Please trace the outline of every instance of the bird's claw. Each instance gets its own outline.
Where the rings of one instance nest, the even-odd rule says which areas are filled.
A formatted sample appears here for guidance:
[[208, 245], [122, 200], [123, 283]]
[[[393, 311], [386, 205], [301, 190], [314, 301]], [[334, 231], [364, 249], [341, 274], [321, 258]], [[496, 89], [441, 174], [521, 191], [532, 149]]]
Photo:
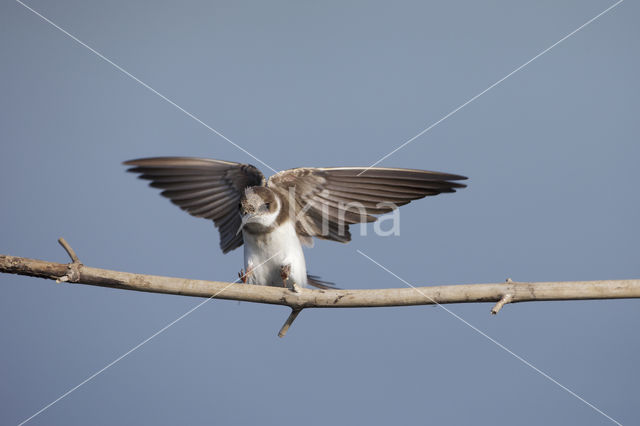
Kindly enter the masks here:
[[248, 280], [248, 278], [251, 274], [253, 269], [251, 266], [248, 266], [247, 269], [246, 274], [242, 268], [238, 274], [239, 279], [244, 283], [246, 284]]
[[283, 282], [283, 287], [287, 288], [287, 281], [289, 278], [291, 270], [291, 266], [292, 265], [288, 264], [286, 265], [282, 265], [280, 269], [280, 272], [281, 278]]

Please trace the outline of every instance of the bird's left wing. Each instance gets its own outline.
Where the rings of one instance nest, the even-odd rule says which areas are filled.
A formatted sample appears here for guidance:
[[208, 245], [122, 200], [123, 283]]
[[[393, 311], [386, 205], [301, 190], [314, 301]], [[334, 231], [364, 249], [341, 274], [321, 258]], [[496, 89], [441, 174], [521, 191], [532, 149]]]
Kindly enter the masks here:
[[133, 166], [127, 171], [141, 174], [139, 178], [151, 181], [150, 186], [163, 189], [162, 194], [183, 210], [194, 216], [212, 220], [220, 233], [220, 247], [224, 253], [243, 245], [242, 233], [237, 232], [241, 223], [238, 206], [245, 187], [265, 185], [264, 175], [253, 165], [211, 159], [184, 157], [158, 157], [132, 160], [123, 163], [128, 166]]
[[388, 213], [397, 207], [427, 196], [454, 191], [467, 185], [456, 182], [467, 177], [446, 173], [410, 169], [388, 168], [340, 167], [338, 168], [301, 168], [286, 170], [273, 175], [267, 182], [268, 187], [279, 192], [293, 209], [296, 219], [296, 231], [303, 238], [315, 237], [342, 242], [350, 242], [351, 236], [348, 228], [351, 224], [376, 221], [376, 215]]

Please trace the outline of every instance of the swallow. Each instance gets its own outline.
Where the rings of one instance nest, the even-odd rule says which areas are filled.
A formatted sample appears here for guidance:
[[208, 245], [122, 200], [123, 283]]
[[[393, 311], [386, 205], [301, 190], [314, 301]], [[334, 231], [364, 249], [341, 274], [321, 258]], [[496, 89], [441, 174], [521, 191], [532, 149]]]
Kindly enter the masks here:
[[126, 161], [127, 171], [139, 174], [139, 178], [150, 181], [150, 187], [162, 189], [162, 195], [191, 215], [213, 221], [220, 234], [220, 247], [224, 254], [244, 245], [244, 268], [239, 275], [243, 282], [251, 284], [286, 287], [296, 291], [296, 286], [307, 287], [332, 288], [333, 284], [308, 274], [302, 245], [312, 246], [315, 238], [347, 243], [351, 240], [349, 225], [375, 221], [379, 216], [417, 199], [442, 193], [450, 193], [467, 186], [456, 181], [468, 179], [461, 175], [413, 169], [372, 167], [296, 168], [279, 172], [267, 179], [254, 165], [212, 159], [185, 157], [155, 157]]

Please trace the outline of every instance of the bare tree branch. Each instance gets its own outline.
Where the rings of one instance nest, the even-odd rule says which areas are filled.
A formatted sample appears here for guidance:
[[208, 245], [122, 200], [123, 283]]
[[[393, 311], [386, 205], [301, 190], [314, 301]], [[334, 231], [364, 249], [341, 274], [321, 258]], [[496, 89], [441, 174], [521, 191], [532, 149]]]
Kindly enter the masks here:
[[[378, 307], [481, 302], [499, 302], [507, 295], [511, 295], [509, 303], [532, 301], [640, 298], [640, 279], [620, 280], [557, 282], [522, 282], [483, 284], [473, 284], [419, 287], [426, 297], [411, 288], [398, 288], [363, 290], [321, 290], [301, 288], [296, 292], [284, 288], [237, 283], [230, 286], [215, 298], [280, 305], [296, 308], [335, 308]], [[210, 297], [231, 283], [139, 274], [96, 268], [80, 265], [78, 277], [68, 278], [68, 282], [120, 289], [200, 297]], [[0, 272], [57, 280], [67, 275], [69, 264], [65, 264], [0, 254]]]
[[497, 302], [491, 313], [497, 313], [505, 304], [532, 301], [640, 298], [640, 279], [561, 282], [514, 282], [509, 280], [505, 283], [452, 285], [411, 288], [399, 288], [360, 290], [323, 290], [300, 288], [295, 291], [278, 287], [222, 282], [137, 274], [90, 267], [82, 264], [68, 244], [62, 243], [72, 259], [73, 263], [65, 264], [0, 254], [0, 272], [30, 276], [74, 283], [129, 290], [200, 297], [208, 297], [249, 302], [282, 305], [292, 308], [292, 312], [280, 331], [280, 336], [284, 335], [301, 310], [307, 308], [335, 308], [380, 307], [483, 302]]

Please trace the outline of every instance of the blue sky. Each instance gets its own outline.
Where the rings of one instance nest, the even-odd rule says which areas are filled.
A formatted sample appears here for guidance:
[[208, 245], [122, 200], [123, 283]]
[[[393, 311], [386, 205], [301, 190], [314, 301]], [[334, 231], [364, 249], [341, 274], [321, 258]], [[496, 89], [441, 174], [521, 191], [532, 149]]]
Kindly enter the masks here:
[[[27, 4], [275, 169], [309, 166], [369, 165], [478, 94], [615, 3], [602, 1], [528, 2], [244, 2], [36, 1]], [[346, 288], [404, 287], [402, 283], [357, 253], [359, 249], [414, 285], [497, 282], [639, 278], [638, 182], [640, 83], [638, 4], [625, 1], [379, 164], [459, 173], [469, 177], [469, 188], [402, 206], [400, 236], [356, 236], [349, 245], [320, 241], [306, 253], [309, 271]], [[33, 419], [28, 424], [267, 424], [388, 423], [607, 424], [611, 421], [438, 307], [303, 311], [284, 340], [275, 336], [288, 313], [286, 308], [212, 300]], [[234, 280], [243, 263], [241, 250], [223, 256], [213, 224], [186, 215], [125, 171], [121, 161], [144, 156], [175, 155], [198, 156], [253, 163], [269, 176], [270, 170], [19, 4], [10, 0], [0, 5], [0, 128], [4, 153], [0, 158], [0, 253], [67, 262], [55, 239], [65, 236], [86, 265], [134, 272], [225, 281]], [[0, 424], [18, 424], [192, 308], [200, 299], [69, 285], [2, 274], [0, 305]], [[638, 423], [640, 309], [634, 300], [514, 304], [490, 317], [491, 304], [453, 305], [448, 308], [622, 424]]]

